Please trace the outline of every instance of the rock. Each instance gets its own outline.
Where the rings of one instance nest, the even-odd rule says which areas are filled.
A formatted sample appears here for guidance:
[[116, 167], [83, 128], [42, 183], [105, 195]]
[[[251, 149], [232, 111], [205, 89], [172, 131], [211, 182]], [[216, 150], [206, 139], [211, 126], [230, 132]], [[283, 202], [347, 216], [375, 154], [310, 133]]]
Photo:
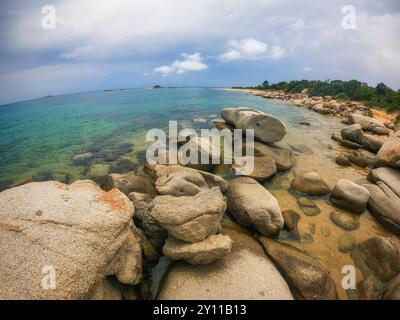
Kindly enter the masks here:
[[398, 274], [399, 274], [400, 270], [400, 256], [399, 249], [391, 239], [380, 237], [374, 237], [369, 239], [358, 244], [358, 247], [365, 261], [370, 269], [373, 270], [378, 278], [383, 281], [388, 281]]
[[386, 228], [391, 231], [399, 235], [400, 235], [400, 199], [388, 186], [381, 182], [378, 182], [378, 186], [371, 184], [366, 184], [362, 185], [370, 192], [370, 197], [368, 203], [368, 207], [373, 216]]
[[363, 140], [362, 147], [374, 153], [377, 153], [383, 145], [385, 141], [378, 137], [373, 135], [368, 134], [364, 134], [363, 136]]
[[330, 218], [335, 224], [344, 229], [350, 231], [354, 230], [359, 229], [360, 225], [359, 219], [356, 217], [350, 214], [348, 214], [344, 212], [338, 212], [334, 211], [336, 212], [331, 212], [330, 217]]
[[88, 163], [94, 156], [94, 154], [90, 152], [85, 153], [79, 154], [73, 157], [73, 161], [75, 165], [84, 165]]
[[31, 175], [30, 177], [28, 177], [24, 179], [18, 181], [11, 185], [11, 189], [12, 188], [20, 186], [34, 182], [34, 179]]
[[96, 182], [102, 182], [102, 178], [103, 179], [108, 175], [109, 171], [109, 166], [106, 164], [92, 164], [89, 168], [86, 174], [86, 177]]
[[283, 228], [284, 221], [281, 212], [279, 205], [278, 200], [270, 194], [268, 190], [267, 190], [255, 180], [247, 177], [239, 177], [229, 182], [227, 194], [228, 211], [232, 214], [239, 223], [245, 226], [252, 226], [264, 235], [273, 235]]
[[296, 299], [305, 300], [333, 300], [337, 299], [336, 289], [330, 274], [320, 262], [307, 254], [291, 246], [269, 239], [265, 237], [261, 237], [260, 240], [268, 254], [283, 274], [290, 285], [292, 292]]
[[220, 258], [226, 255], [231, 251], [232, 245], [232, 241], [229, 236], [219, 234], [217, 235], [212, 235], [202, 241], [195, 243], [187, 243], [172, 238], [168, 238], [163, 248], [164, 255], [173, 260], [184, 260], [193, 265], [202, 265], [211, 263]]
[[300, 238], [300, 234], [298, 228], [298, 222], [300, 221], [301, 217], [299, 214], [291, 210], [286, 210], [282, 212], [282, 213], [284, 220], [284, 227], [289, 231], [290, 231], [293, 236], [294, 239], [299, 240]]
[[384, 165], [391, 166], [396, 168], [400, 168], [400, 130], [399, 130], [383, 144], [377, 155], [378, 161], [379, 164]]
[[229, 130], [233, 130], [234, 128], [230, 125], [225, 122], [225, 120], [221, 119], [213, 119], [212, 122], [216, 129], [221, 130], [227, 129]]
[[214, 234], [220, 229], [220, 222], [226, 209], [226, 202], [218, 186], [210, 189], [201, 191], [194, 196], [188, 196], [176, 197], [168, 195], [158, 196], [150, 203], [150, 216], [162, 227], [167, 230], [169, 235], [181, 241], [193, 243], [201, 241]]
[[137, 169], [137, 165], [135, 162], [128, 158], [124, 158], [120, 159], [115, 163], [112, 164], [110, 168], [110, 172], [119, 174], [122, 173], [128, 173], [136, 170]]
[[254, 137], [258, 140], [266, 143], [277, 142], [283, 139], [286, 134], [286, 127], [283, 122], [276, 118], [272, 116], [257, 110], [246, 108], [226, 108], [221, 111], [222, 118], [228, 123], [239, 129], [245, 130], [246, 129], [254, 129]]
[[292, 300], [293, 298], [287, 284], [271, 261], [267, 258], [245, 249], [236, 250], [222, 258], [209, 265], [194, 267], [182, 262], [175, 264], [164, 281], [164, 284], [157, 298], [161, 300], [254, 300]]
[[384, 300], [400, 300], [400, 274], [399, 274], [394, 278], [392, 279], [387, 287], [383, 293], [382, 298]]
[[302, 174], [295, 177], [291, 185], [291, 188], [296, 191], [307, 195], [314, 196], [322, 196], [328, 194], [330, 190], [329, 186], [322, 180], [318, 173], [312, 172], [308, 172], [303, 174]]
[[185, 167], [175, 165], [169, 166], [160, 166], [155, 166], [156, 188], [161, 195], [186, 196], [195, 195], [202, 190], [208, 189], [214, 187], [218, 187], [223, 194], [227, 189], [227, 184], [224, 179], [216, 175], [207, 172]]
[[341, 140], [340, 142], [342, 146], [349, 148], [356, 149], [361, 149], [363, 146], [360, 144], [358, 144], [354, 142], [346, 140]]
[[386, 185], [388, 187], [399, 197], [400, 197], [400, 171], [390, 168], [378, 168], [370, 171], [367, 178], [370, 182], [377, 184], [382, 183]]
[[349, 167], [347, 166], [351, 166], [351, 163], [348, 158], [342, 155], [339, 155], [335, 160], [335, 162], [339, 165]]
[[155, 250], [159, 251], [164, 244], [165, 240], [168, 235], [165, 229], [162, 228], [157, 222], [150, 214], [150, 208], [149, 206], [153, 199], [150, 195], [141, 193], [133, 192], [129, 194], [129, 198], [134, 205], [135, 209], [135, 222], [137, 226], [141, 229]]
[[142, 177], [131, 174], [111, 174], [106, 177], [104, 182], [102, 186], [104, 190], [110, 190], [114, 188], [118, 189], [122, 192], [127, 195], [133, 192], [143, 193], [148, 194], [154, 197], [157, 193], [156, 189], [150, 181]]
[[320, 226], [320, 232], [324, 237], [329, 238], [331, 234], [331, 229], [329, 227], [325, 226]]
[[373, 133], [379, 135], [388, 135], [393, 131], [391, 130], [386, 127], [376, 127], [373, 129]]
[[300, 125], [310, 126], [311, 124], [310, 123], [306, 121], [299, 122]]
[[388, 168], [373, 169], [368, 176], [369, 180], [375, 183], [375, 185], [368, 183], [362, 183], [363, 186], [368, 189], [371, 195], [368, 202], [368, 206], [371, 212], [377, 220], [381, 222], [384, 226], [396, 234], [400, 234], [400, 199], [399, 195], [400, 191], [399, 189], [400, 173], [394, 169]]
[[360, 124], [363, 130], [369, 131], [373, 131], [375, 127], [383, 127], [384, 129], [384, 125], [376, 119], [358, 114], [355, 113], [351, 115], [350, 118], [351, 123], [356, 124]]
[[[0, 239], [1, 244], [0, 249], [0, 299], [31, 299], [35, 300], [46, 299], [87, 299], [96, 295], [96, 291], [107, 276], [115, 276], [119, 282], [132, 285], [140, 282], [142, 265], [140, 241], [132, 231], [132, 217], [134, 213], [134, 207], [127, 197], [116, 189], [105, 192], [90, 180], [77, 181], [70, 185], [54, 182], [31, 183], [0, 193]], [[56, 289], [47, 290], [41, 286], [44, 275], [51, 275], [52, 271], [56, 271]]]
[[369, 192], [366, 188], [355, 183], [349, 180], [341, 179], [336, 184], [332, 191], [330, 198], [331, 202], [340, 207], [351, 211], [357, 213], [363, 213], [366, 209], [368, 200], [370, 196]]
[[356, 150], [351, 153], [348, 157], [348, 160], [352, 163], [356, 165], [364, 168], [367, 167], [374, 167], [376, 160], [376, 155], [366, 150], [360, 149], [361, 150]]
[[302, 197], [298, 199], [298, 203], [302, 211], [308, 216], [314, 216], [319, 215], [321, 211], [315, 203], [311, 200], [304, 197]]
[[254, 150], [253, 152], [255, 157], [268, 157], [272, 158], [275, 162], [278, 170], [281, 171], [285, 171], [289, 169], [293, 166], [293, 157], [292, 152], [288, 149], [281, 147], [271, 145], [267, 145], [256, 141], [254, 143]]
[[356, 244], [356, 240], [352, 234], [348, 233], [343, 233], [338, 239], [338, 248], [339, 252], [344, 253], [349, 253]]
[[253, 168], [252, 172], [248, 174], [243, 174], [258, 181], [263, 181], [267, 180], [273, 176], [277, 173], [277, 167], [275, 162], [272, 158], [268, 157], [240, 157], [235, 159], [235, 163], [232, 167], [235, 171], [238, 176], [245, 172], [249, 171], [249, 161], [253, 160]]
[[360, 124], [354, 124], [343, 128], [341, 131], [341, 135], [343, 139], [343, 140], [347, 140], [358, 144], [361, 145], [363, 141], [363, 132], [362, 128]]

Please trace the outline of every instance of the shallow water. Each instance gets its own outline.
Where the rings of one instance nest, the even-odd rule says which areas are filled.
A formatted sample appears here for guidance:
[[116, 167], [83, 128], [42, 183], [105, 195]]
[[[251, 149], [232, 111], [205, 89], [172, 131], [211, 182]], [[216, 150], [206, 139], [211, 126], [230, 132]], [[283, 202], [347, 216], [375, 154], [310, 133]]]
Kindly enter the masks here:
[[[327, 199], [319, 198], [314, 200], [321, 210], [320, 215], [312, 217], [304, 215], [297, 204], [297, 197], [288, 190], [295, 171], [317, 171], [332, 188], [338, 179], [346, 178], [354, 181], [366, 174], [365, 170], [354, 167], [344, 168], [337, 165], [334, 161], [337, 154], [345, 149], [330, 139], [331, 133], [338, 133], [343, 125], [335, 118], [321, 115], [303, 108], [292, 106], [279, 101], [268, 100], [241, 92], [212, 89], [133, 89], [108, 92], [92, 92], [53, 97], [18, 103], [0, 107], [0, 188], [8, 187], [13, 183], [31, 176], [45, 178], [53, 175], [68, 174], [69, 182], [84, 177], [88, 166], [93, 163], [106, 163], [111, 166], [122, 159], [129, 159], [139, 167], [143, 160], [143, 151], [149, 143], [144, 140], [147, 130], [154, 128], [166, 128], [169, 120], [177, 120], [182, 127], [203, 128], [211, 128], [211, 122], [225, 106], [249, 106], [264, 111], [281, 119], [288, 126], [288, 133], [280, 144], [289, 146], [295, 154], [296, 164], [288, 173], [280, 174], [264, 184], [279, 200], [282, 210], [291, 209], [302, 215], [299, 225], [301, 235], [309, 234], [312, 242], [307, 244], [288, 240], [283, 240], [309, 253], [323, 262], [331, 272], [340, 298], [346, 299], [347, 295], [340, 285], [342, 277], [341, 268], [347, 264], [354, 264], [349, 254], [343, 254], [338, 251], [338, 237], [345, 231], [330, 221], [329, 214], [337, 209], [331, 205]], [[399, 238], [386, 232], [367, 212], [360, 216], [360, 229], [351, 232], [359, 242], [376, 235], [388, 236], [400, 244]], [[82, 166], [74, 165], [72, 158], [77, 154], [88, 151], [94, 153], [95, 157], [88, 163]], [[330, 228], [331, 234], [327, 237], [321, 234], [321, 227]], [[315, 233], [310, 232], [310, 224], [315, 224]], [[310, 122], [310, 126], [299, 125], [303, 121]], [[357, 282], [363, 277], [358, 273]]]

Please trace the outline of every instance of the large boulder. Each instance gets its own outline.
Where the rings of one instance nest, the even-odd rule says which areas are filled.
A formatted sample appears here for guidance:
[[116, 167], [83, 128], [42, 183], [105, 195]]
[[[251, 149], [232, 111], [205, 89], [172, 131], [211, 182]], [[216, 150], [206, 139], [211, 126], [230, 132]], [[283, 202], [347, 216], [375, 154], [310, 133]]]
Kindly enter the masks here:
[[366, 209], [367, 203], [370, 196], [369, 191], [364, 187], [353, 182], [349, 180], [341, 179], [336, 184], [332, 191], [330, 198], [331, 202], [338, 206], [356, 213], [363, 213]]
[[368, 206], [371, 212], [375, 217], [379, 221], [387, 228], [395, 233], [400, 234], [400, 209], [399, 184], [400, 179], [399, 177], [400, 173], [393, 169], [389, 168], [379, 168], [371, 171], [368, 177], [369, 180], [375, 183], [375, 184], [364, 182], [360, 182], [370, 193], [370, 197], [368, 202]]
[[182, 241], [193, 243], [201, 241], [205, 239], [209, 236], [215, 234], [221, 227], [220, 222], [226, 209], [226, 204], [223, 196], [218, 187], [203, 190], [194, 196], [186, 196], [176, 197], [168, 195], [158, 196], [150, 203], [149, 208], [152, 219], [157, 222], [159, 226], [168, 231], [168, 235]]
[[362, 147], [374, 153], [377, 153], [383, 145], [385, 142], [384, 140], [375, 135], [368, 134], [364, 134], [363, 136]]
[[379, 121], [376, 119], [358, 114], [355, 113], [351, 115], [350, 118], [351, 123], [356, 124], [360, 124], [363, 130], [370, 131], [375, 131], [373, 130], [377, 127], [380, 127], [385, 128], [384, 124], [383, 124]]
[[373, 237], [358, 244], [358, 248], [362, 254], [363, 258], [368, 266], [375, 274], [381, 281], [387, 282], [395, 276], [400, 273], [400, 254], [399, 249], [393, 241], [387, 238], [379, 237]]
[[276, 118], [272, 116], [257, 110], [248, 108], [227, 108], [220, 111], [223, 118], [227, 123], [232, 125], [238, 129], [246, 130], [247, 129], [253, 129], [255, 138], [260, 141], [266, 143], [277, 142], [283, 139], [286, 134], [286, 127], [283, 122]]
[[164, 283], [157, 298], [161, 300], [262, 300], [292, 300], [293, 298], [287, 284], [271, 261], [266, 257], [246, 249], [238, 249], [211, 264], [203, 266], [192, 266], [182, 262], [177, 263], [171, 270], [165, 279]]
[[[140, 241], [134, 230], [132, 219], [134, 207], [127, 197], [116, 188], [106, 193], [90, 180], [83, 180], [67, 185], [53, 181], [27, 184], [19, 187], [10, 189], [0, 193], [0, 271], [0, 299], [90, 299], [98, 296], [106, 277], [113, 276], [121, 283], [136, 284], [140, 282], [142, 263]], [[54, 286], [52, 291], [46, 286]]]
[[[239, 157], [235, 159], [235, 163], [232, 167], [235, 171], [238, 176], [245, 172], [244, 176], [247, 176], [261, 182], [267, 180], [273, 176], [277, 173], [277, 167], [275, 162], [272, 158], [268, 157]], [[253, 170], [248, 174], [249, 169], [248, 167], [251, 160], [253, 163]]]
[[240, 177], [229, 182], [227, 194], [228, 211], [232, 214], [239, 223], [245, 226], [252, 226], [264, 235], [271, 235], [276, 233], [283, 228], [284, 221], [281, 212], [278, 201], [275, 197], [270, 194], [268, 190], [267, 190], [255, 180], [247, 177]]
[[337, 295], [335, 285], [330, 274], [322, 264], [314, 258], [300, 250], [289, 245], [278, 242], [264, 237], [259, 238], [269, 256], [281, 271], [290, 285], [292, 292], [296, 299], [305, 300], [333, 300], [337, 299]]
[[291, 185], [291, 188], [296, 191], [307, 195], [314, 196], [322, 196], [327, 194], [331, 191], [329, 187], [324, 180], [320, 177], [318, 173], [312, 172], [308, 172], [295, 176], [295, 177]]
[[400, 168], [400, 130], [399, 130], [391, 137], [385, 142], [377, 154], [378, 162], [380, 165], [384, 165], [391, 166], [396, 168]]
[[341, 135], [344, 140], [352, 141], [353, 142], [361, 145], [363, 141], [363, 132], [362, 128], [360, 124], [354, 124], [343, 128], [341, 131]]
[[195, 243], [187, 243], [172, 238], [168, 238], [163, 248], [164, 255], [173, 260], [184, 260], [189, 263], [195, 265], [211, 263], [229, 253], [232, 247], [232, 241], [229, 236], [220, 234], [216, 235], [212, 235], [202, 241]]
[[168, 166], [158, 165], [154, 167], [154, 176], [156, 180], [155, 184], [158, 191], [161, 195], [186, 196], [195, 195], [202, 190], [208, 189], [214, 187], [218, 187], [223, 194], [227, 189], [227, 184], [224, 179], [211, 173], [177, 165]]
[[114, 188], [118, 189], [122, 192], [127, 195], [132, 192], [145, 193], [150, 195], [154, 197], [157, 193], [155, 188], [151, 181], [142, 177], [131, 174], [110, 174], [106, 177], [104, 182], [101, 186], [106, 190], [110, 190]]

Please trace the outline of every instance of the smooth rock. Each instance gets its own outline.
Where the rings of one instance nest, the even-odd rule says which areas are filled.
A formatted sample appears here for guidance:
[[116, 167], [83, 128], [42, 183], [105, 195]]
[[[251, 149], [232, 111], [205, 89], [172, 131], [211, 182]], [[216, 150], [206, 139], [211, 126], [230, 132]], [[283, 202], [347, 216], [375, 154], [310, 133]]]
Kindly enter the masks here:
[[249, 129], [254, 129], [254, 137], [260, 141], [266, 143], [277, 142], [283, 139], [286, 134], [286, 127], [284, 123], [278, 119], [272, 116], [262, 112], [254, 109], [244, 108], [226, 108], [221, 111], [222, 118], [229, 124], [232, 124], [235, 128], [244, 130]]
[[397, 275], [397, 276], [390, 281], [389, 285], [388, 285], [383, 293], [382, 298], [384, 300], [400, 300], [400, 274]]
[[292, 153], [289, 149], [272, 145], [268, 145], [255, 141], [254, 144], [254, 156], [259, 157], [270, 157], [275, 161], [278, 171], [285, 171], [289, 169], [293, 166], [293, 157]]
[[357, 213], [363, 213], [366, 209], [368, 200], [370, 196], [369, 192], [366, 188], [355, 183], [349, 180], [342, 179], [337, 182], [332, 191], [330, 198], [331, 202], [340, 207], [351, 211]]
[[295, 177], [291, 185], [291, 188], [296, 191], [307, 195], [314, 196], [322, 196], [328, 194], [330, 191], [330, 189], [326, 182], [322, 180], [318, 173], [312, 172], [309, 172], [302, 174]]
[[354, 113], [354, 114], [351, 115], [350, 118], [351, 123], [356, 124], [360, 124], [363, 130], [372, 131], [377, 127], [385, 127], [381, 122], [373, 118]]
[[377, 168], [370, 171], [367, 177], [368, 181], [373, 182], [371, 183], [378, 184], [382, 183], [384, 184], [388, 187], [399, 197], [400, 197], [400, 171], [391, 168], [387, 168], [383, 167], [384, 168]]
[[[275, 162], [272, 158], [268, 157], [240, 157], [235, 159], [235, 163], [232, 167], [235, 171], [237, 175], [242, 175], [247, 176], [261, 182], [267, 180], [273, 176], [277, 173], [277, 167]], [[253, 169], [251, 173], [246, 173], [251, 170], [249, 163], [251, 160], [253, 163]]]
[[[0, 243], [0, 299], [88, 299], [95, 296], [107, 276], [114, 276], [119, 282], [132, 285], [140, 282], [142, 265], [140, 239], [132, 232], [134, 207], [127, 197], [116, 188], [106, 193], [90, 180], [83, 180], [67, 185], [53, 181], [27, 184], [19, 187], [10, 189], [0, 193]], [[56, 271], [56, 287], [51, 291], [42, 286], [44, 274], [49, 275]]]
[[362, 128], [360, 124], [354, 124], [343, 128], [341, 131], [341, 135], [343, 139], [343, 140], [347, 140], [361, 145], [363, 141], [363, 132]]
[[375, 166], [376, 159], [376, 155], [366, 150], [360, 149], [361, 150], [356, 150], [351, 153], [348, 157], [348, 160], [352, 163], [356, 165], [364, 168], [367, 167], [371, 167], [371, 168]]
[[220, 229], [220, 222], [226, 209], [226, 202], [218, 186], [207, 190], [203, 190], [194, 196], [188, 196], [176, 197], [168, 195], [158, 196], [150, 203], [150, 216], [162, 227], [167, 230], [169, 235], [181, 241], [193, 243], [201, 241], [214, 234]]
[[247, 177], [239, 177], [229, 182], [227, 194], [228, 211], [232, 214], [239, 223], [245, 226], [252, 226], [264, 235], [272, 235], [283, 228], [284, 221], [281, 212], [279, 205], [278, 200], [270, 194], [268, 190], [267, 190], [255, 180]]
[[163, 248], [164, 255], [173, 260], [184, 260], [193, 265], [202, 265], [211, 263], [220, 258], [226, 255], [231, 251], [232, 245], [232, 241], [229, 236], [219, 234], [217, 235], [212, 235], [202, 241], [195, 243], [187, 243], [172, 238], [168, 238]]
[[400, 130], [399, 130], [383, 144], [377, 155], [378, 161], [381, 164], [391, 166], [396, 168], [400, 168]]
[[337, 300], [337, 295], [335, 285], [330, 274], [322, 264], [314, 258], [304, 252], [299, 250], [295, 247], [272, 240], [265, 237], [260, 237], [260, 240], [268, 254], [283, 274], [288, 282], [295, 298], [302, 300]]
[[373, 135], [368, 134], [364, 134], [363, 137], [362, 147], [374, 153], [377, 153], [383, 145], [385, 142], [385, 141], [378, 137]]
[[317, 205], [311, 200], [304, 197], [302, 197], [297, 200], [297, 201], [300, 207], [304, 214], [305, 214], [308, 216], [315, 216], [320, 214], [321, 212], [321, 211]]
[[287, 284], [271, 261], [266, 257], [245, 249], [238, 249], [211, 264], [203, 266], [192, 266], [182, 262], [177, 263], [171, 270], [166, 278], [157, 299], [161, 300], [267, 300], [292, 300], [293, 298]]
[[351, 164], [351, 163], [348, 158], [342, 155], [339, 155], [335, 160], [335, 162], [339, 165], [347, 167], [352, 165]]

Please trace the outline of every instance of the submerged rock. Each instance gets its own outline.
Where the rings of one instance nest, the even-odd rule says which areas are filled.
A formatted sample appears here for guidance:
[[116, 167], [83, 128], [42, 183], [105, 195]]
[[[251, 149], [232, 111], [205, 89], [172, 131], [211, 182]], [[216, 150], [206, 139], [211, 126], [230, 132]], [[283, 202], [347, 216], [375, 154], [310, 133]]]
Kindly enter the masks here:
[[293, 298], [287, 284], [274, 265], [267, 257], [259, 255], [252, 251], [245, 249], [238, 249], [211, 264], [203, 266], [192, 266], [182, 262], [177, 263], [171, 270], [166, 278], [157, 299], [161, 300], [276, 300], [292, 300]]
[[94, 156], [94, 154], [90, 152], [86, 152], [86, 153], [79, 154], [73, 157], [73, 161], [75, 165], [84, 165], [88, 163]]
[[235, 218], [239, 223], [245, 226], [252, 226], [264, 235], [273, 235], [283, 228], [284, 221], [281, 212], [279, 205], [278, 200], [270, 194], [268, 190], [267, 190], [255, 180], [247, 177], [239, 177], [229, 182], [228, 187], [227, 196], [228, 210]]
[[332, 191], [330, 198], [331, 202], [338, 206], [356, 213], [363, 213], [366, 209], [368, 200], [370, 196], [369, 192], [366, 188], [355, 183], [349, 180], [341, 179], [336, 184]]
[[220, 228], [220, 222], [226, 209], [226, 204], [223, 196], [218, 187], [215, 187], [208, 190], [203, 190], [194, 196], [188, 196], [176, 197], [168, 195], [158, 196], [150, 203], [150, 215], [163, 229], [167, 230], [169, 235], [181, 241], [193, 243], [201, 241], [205, 239], [209, 236], [217, 233]]
[[232, 245], [232, 241], [229, 236], [219, 234], [217, 235], [212, 235], [202, 241], [195, 243], [187, 243], [172, 238], [168, 238], [163, 248], [164, 255], [173, 260], [184, 260], [189, 263], [195, 265], [202, 265], [211, 263], [220, 258], [226, 255], [231, 251]]
[[223, 118], [227, 123], [232, 125], [238, 129], [253, 129], [255, 138], [262, 142], [268, 143], [273, 142], [277, 142], [283, 139], [286, 134], [286, 127], [283, 122], [276, 118], [260, 111], [254, 109], [246, 108], [227, 108], [220, 111]]
[[[0, 237], [2, 245], [0, 247], [0, 299], [88, 299], [95, 297], [105, 278], [114, 275], [119, 282], [132, 285], [140, 282], [142, 264], [140, 240], [132, 230], [132, 217], [134, 213], [134, 207], [127, 197], [116, 189], [105, 192], [90, 180], [77, 181], [70, 185], [54, 182], [31, 183], [0, 193]], [[42, 286], [43, 276], [52, 274], [54, 271], [56, 276], [55, 290], [48, 290]]]
[[312, 172], [309, 172], [302, 174], [295, 177], [291, 185], [291, 188], [296, 191], [307, 195], [314, 196], [322, 196], [327, 194], [331, 191], [329, 187], [324, 180], [322, 180], [318, 173]]
[[307, 254], [291, 246], [264, 237], [260, 237], [261, 242], [269, 255], [281, 271], [288, 282], [292, 292], [296, 299], [305, 300], [336, 300], [337, 296], [336, 289], [330, 274], [320, 262]]
[[356, 240], [352, 234], [348, 233], [343, 233], [338, 239], [338, 250], [342, 253], [349, 253], [356, 244]]
[[321, 211], [317, 205], [311, 200], [307, 198], [303, 197], [302, 197], [297, 200], [297, 201], [300, 207], [304, 214], [305, 214], [308, 216], [315, 216], [320, 214], [321, 212]]
[[344, 212], [338, 212], [334, 211], [336, 212], [331, 212], [330, 217], [330, 218], [335, 224], [344, 229], [350, 231], [354, 230], [359, 229], [360, 225], [359, 219], [352, 215]]
[[301, 216], [297, 213], [291, 210], [286, 210], [282, 212], [282, 213], [284, 220], [284, 227], [289, 231], [290, 231], [294, 239], [299, 240], [300, 240], [300, 234], [298, 228], [298, 224], [301, 218]]

